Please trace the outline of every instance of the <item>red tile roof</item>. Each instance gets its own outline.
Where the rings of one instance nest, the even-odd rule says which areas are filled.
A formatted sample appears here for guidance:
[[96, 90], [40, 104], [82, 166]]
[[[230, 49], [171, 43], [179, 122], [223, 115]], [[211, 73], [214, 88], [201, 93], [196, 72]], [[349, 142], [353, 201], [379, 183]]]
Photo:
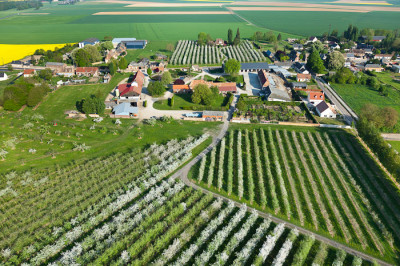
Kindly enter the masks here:
[[35, 72], [35, 70], [33, 69], [25, 69], [24, 72], [24, 74], [34, 74]]
[[172, 86], [173, 92], [178, 92], [182, 90], [188, 90], [190, 89], [189, 85], [174, 85]]
[[145, 76], [144, 75], [141, 71], [138, 71], [135, 75], [132, 83], [120, 84], [117, 88], [120, 92], [120, 96], [137, 96], [141, 94]]
[[311, 74], [304, 74], [298, 73], [297, 76], [297, 80], [303, 79], [302, 80], [306, 79], [311, 80]]
[[268, 80], [266, 72], [263, 70], [259, 70], [258, 73], [258, 77], [260, 82], [263, 88], [264, 87], [268, 87], [269, 85], [269, 80]]
[[236, 83], [232, 82], [231, 83], [227, 83], [223, 82], [225, 83], [214, 83], [211, 85], [218, 87], [219, 91], [222, 92], [235, 92], [237, 91], [236, 87]]
[[76, 73], [88, 73], [93, 74], [97, 72], [98, 71], [98, 67], [77, 67], [76, 69]]
[[323, 92], [310, 92], [309, 95], [309, 99], [312, 100], [325, 100], [325, 97]]

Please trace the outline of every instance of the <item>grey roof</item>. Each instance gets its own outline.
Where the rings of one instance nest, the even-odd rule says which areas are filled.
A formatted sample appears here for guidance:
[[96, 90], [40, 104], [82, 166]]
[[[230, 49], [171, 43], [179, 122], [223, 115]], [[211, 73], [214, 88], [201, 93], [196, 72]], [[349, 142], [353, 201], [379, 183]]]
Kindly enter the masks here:
[[303, 45], [301, 44], [293, 44], [293, 48], [303, 48]]
[[329, 109], [329, 107], [325, 101], [323, 101], [319, 103], [316, 107], [317, 110], [318, 108], [319, 113], [321, 113], [328, 109]]
[[365, 68], [381, 68], [381, 65], [377, 64], [367, 64], [366, 63]]
[[392, 68], [400, 69], [400, 65], [392, 65]]
[[291, 99], [286, 90], [279, 89], [275, 86], [271, 84], [268, 88], [267, 91], [266, 95], [270, 98], [276, 100], [287, 101], [291, 101]]
[[307, 84], [303, 82], [292, 82], [293, 86], [296, 87], [307, 87]]
[[112, 43], [119, 43], [125, 41], [123, 42], [130, 41], [134, 41], [137, 39], [135, 38], [114, 38], [112, 41]]
[[64, 66], [65, 64], [66, 63], [54, 62], [48, 62], [47, 61], [46, 66]]
[[203, 116], [223, 116], [224, 114], [224, 112], [220, 111], [203, 111]]
[[137, 114], [138, 112], [138, 107], [132, 107], [130, 104], [130, 103], [125, 102], [118, 105], [116, 105], [113, 109], [113, 111], [115, 115], [129, 115], [131, 113]]
[[3, 78], [5, 77], [5, 73], [4, 72], [0, 72], [0, 77]]
[[86, 39], [80, 42], [82, 43], [86, 42], [87, 43], [94, 43], [99, 42], [99, 39], [95, 38], [90, 38]]
[[241, 70], [245, 70], [260, 69], [268, 70], [269, 68], [269, 67], [268, 63], [260, 62], [256, 62], [258, 63], [241, 63]]
[[375, 41], [376, 40], [380, 40], [380, 41], [386, 38], [386, 36], [373, 36], [373, 40]]

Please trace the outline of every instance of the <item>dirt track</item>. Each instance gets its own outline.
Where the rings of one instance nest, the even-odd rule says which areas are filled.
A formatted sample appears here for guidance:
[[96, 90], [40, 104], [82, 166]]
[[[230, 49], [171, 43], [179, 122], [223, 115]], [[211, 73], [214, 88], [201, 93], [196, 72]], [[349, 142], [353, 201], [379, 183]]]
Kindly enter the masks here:
[[94, 15], [189, 15], [196, 15], [213, 14], [217, 15], [226, 14], [231, 14], [231, 12], [227, 11], [176, 11], [165, 12], [161, 11], [124, 11], [122, 12], [100, 12], [92, 14]]
[[336, 12], [343, 12], [362, 13], [366, 13], [370, 11], [357, 10], [353, 9], [341, 9], [325, 8], [321, 8], [301, 7], [229, 7], [229, 9], [237, 11], [315, 11]]
[[150, 2], [130, 1], [114, 0], [99, 0], [93, 2], [110, 3], [116, 4], [114, 3], [122, 4], [126, 4], [127, 6], [125, 7], [190, 7], [211, 6], [221, 6], [225, 3], [174, 3]]

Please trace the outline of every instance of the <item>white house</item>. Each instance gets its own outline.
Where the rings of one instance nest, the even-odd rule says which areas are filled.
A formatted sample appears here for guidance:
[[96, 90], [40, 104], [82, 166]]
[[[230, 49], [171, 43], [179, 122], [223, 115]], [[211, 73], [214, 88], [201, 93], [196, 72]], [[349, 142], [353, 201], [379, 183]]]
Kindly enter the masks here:
[[336, 112], [333, 108], [333, 107], [329, 105], [324, 101], [321, 101], [316, 107], [316, 111], [320, 117], [331, 118], [336, 118]]
[[0, 74], [0, 81], [4, 81], [8, 79], [8, 77], [6, 73], [2, 72]]
[[78, 43], [80, 49], [81, 48], [82, 48], [86, 45], [94, 45], [98, 43], [99, 43], [99, 39], [95, 38], [89, 38], [87, 39], [82, 41]]

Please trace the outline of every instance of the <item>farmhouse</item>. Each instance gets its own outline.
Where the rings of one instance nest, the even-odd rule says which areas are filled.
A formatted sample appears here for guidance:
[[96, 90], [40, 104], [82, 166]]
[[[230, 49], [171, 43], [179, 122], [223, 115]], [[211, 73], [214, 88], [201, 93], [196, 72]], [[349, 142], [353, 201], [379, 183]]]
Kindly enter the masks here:
[[222, 121], [223, 119], [224, 113], [220, 111], [203, 111], [203, 112], [202, 116], [205, 121]]
[[126, 102], [124, 102], [115, 106], [113, 109], [114, 118], [125, 118], [136, 117], [138, 114], [138, 107], [130, 106], [132, 105]]
[[293, 68], [297, 73], [308, 74], [309, 74], [309, 72], [306, 68], [305, 64], [299, 62], [295, 62], [292, 67], [293, 67]]
[[63, 72], [65, 68], [67, 65], [65, 63], [53, 62], [47, 62], [45, 66], [45, 67], [50, 69], [54, 71], [53, 72], [57, 73], [62, 72]]
[[265, 70], [267, 71], [269, 70], [269, 66], [268, 63], [258, 62], [260, 63], [241, 63], [241, 67], [240, 72], [256, 72], [261, 70]]
[[301, 44], [293, 44], [293, 49], [296, 51], [303, 50], [303, 45]]
[[173, 93], [188, 93], [192, 91], [189, 86], [190, 85], [183, 84], [185, 85], [173, 85], [172, 87]]
[[155, 72], [163, 72], [165, 68], [165, 66], [164, 62], [151, 62], [149, 66], [152, 71]]
[[296, 78], [297, 82], [308, 82], [310, 81], [312, 77], [311, 78], [311, 74], [306, 74], [298, 73]]
[[6, 73], [2, 72], [0, 72], [0, 81], [4, 81], [8, 79], [8, 75]]
[[366, 64], [365, 67], [365, 71], [371, 71], [380, 72], [384, 71], [383, 67], [381, 65], [377, 64]]
[[25, 69], [23, 73], [23, 75], [26, 79], [28, 77], [32, 77], [34, 76], [36, 72], [35, 69]]
[[137, 62], [133, 61], [131, 62], [130, 62], [127, 68], [128, 71], [134, 72], [142, 70], [146, 70], [148, 68], [148, 64], [147, 63], [142, 61], [141, 62]]
[[311, 36], [308, 40], [308, 42], [314, 43], [315, 42], [319, 40], [314, 36]]
[[160, 53], [156, 53], [155, 58], [157, 60], [167, 60], [168, 58], [169, 57]]
[[141, 98], [142, 88], [142, 87], [144, 83], [145, 76], [144, 75], [141, 71], [138, 71], [135, 75], [132, 83], [121, 84], [116, 88], [115, 93], [116, 97], [118, 97], [120, 103], [121, 102], [130, 102], [132, 105], [137, 106], [137, 102], [139, 102]]
[[89, 76], [97, 77], [99, 75], [99, 71], [98, 67], [77, 67], [76, 70], [76, 75], [78, 76], [82, 76], [91, 77]]
[[321, 102], [325, 100], [325, 96], [323, 92], [322, 91], [318, 91], [314, 92], [315, 91], [310, 91], [307, 98], [308, 103], [313, 105], [317, 105]]
[[391, 59], [393, 56], [393, 54], [376, 54], [374, 57], [374, 59], [382, 60], [386, 59], [387, 60], [391, 60]]
[[320, 117], [335, 118], [336, 118], [336, 111], [334, 110], [332, 106], [328, 105], [325, 101], [321, 101], [316, 107], [316, 111]]
[[94, 45], [98, 43], [99, 43], [99, 39], [95, 38], [89, 38], [87, 39], [82, 41], [78, 43], [80, 49], [81, 48], [82, 48], [87, 45]]
[[217, 38], [215, 42], [215, 45], [220, 46], [224, 46], [225, 44], [224, 40], [220, 38]]

